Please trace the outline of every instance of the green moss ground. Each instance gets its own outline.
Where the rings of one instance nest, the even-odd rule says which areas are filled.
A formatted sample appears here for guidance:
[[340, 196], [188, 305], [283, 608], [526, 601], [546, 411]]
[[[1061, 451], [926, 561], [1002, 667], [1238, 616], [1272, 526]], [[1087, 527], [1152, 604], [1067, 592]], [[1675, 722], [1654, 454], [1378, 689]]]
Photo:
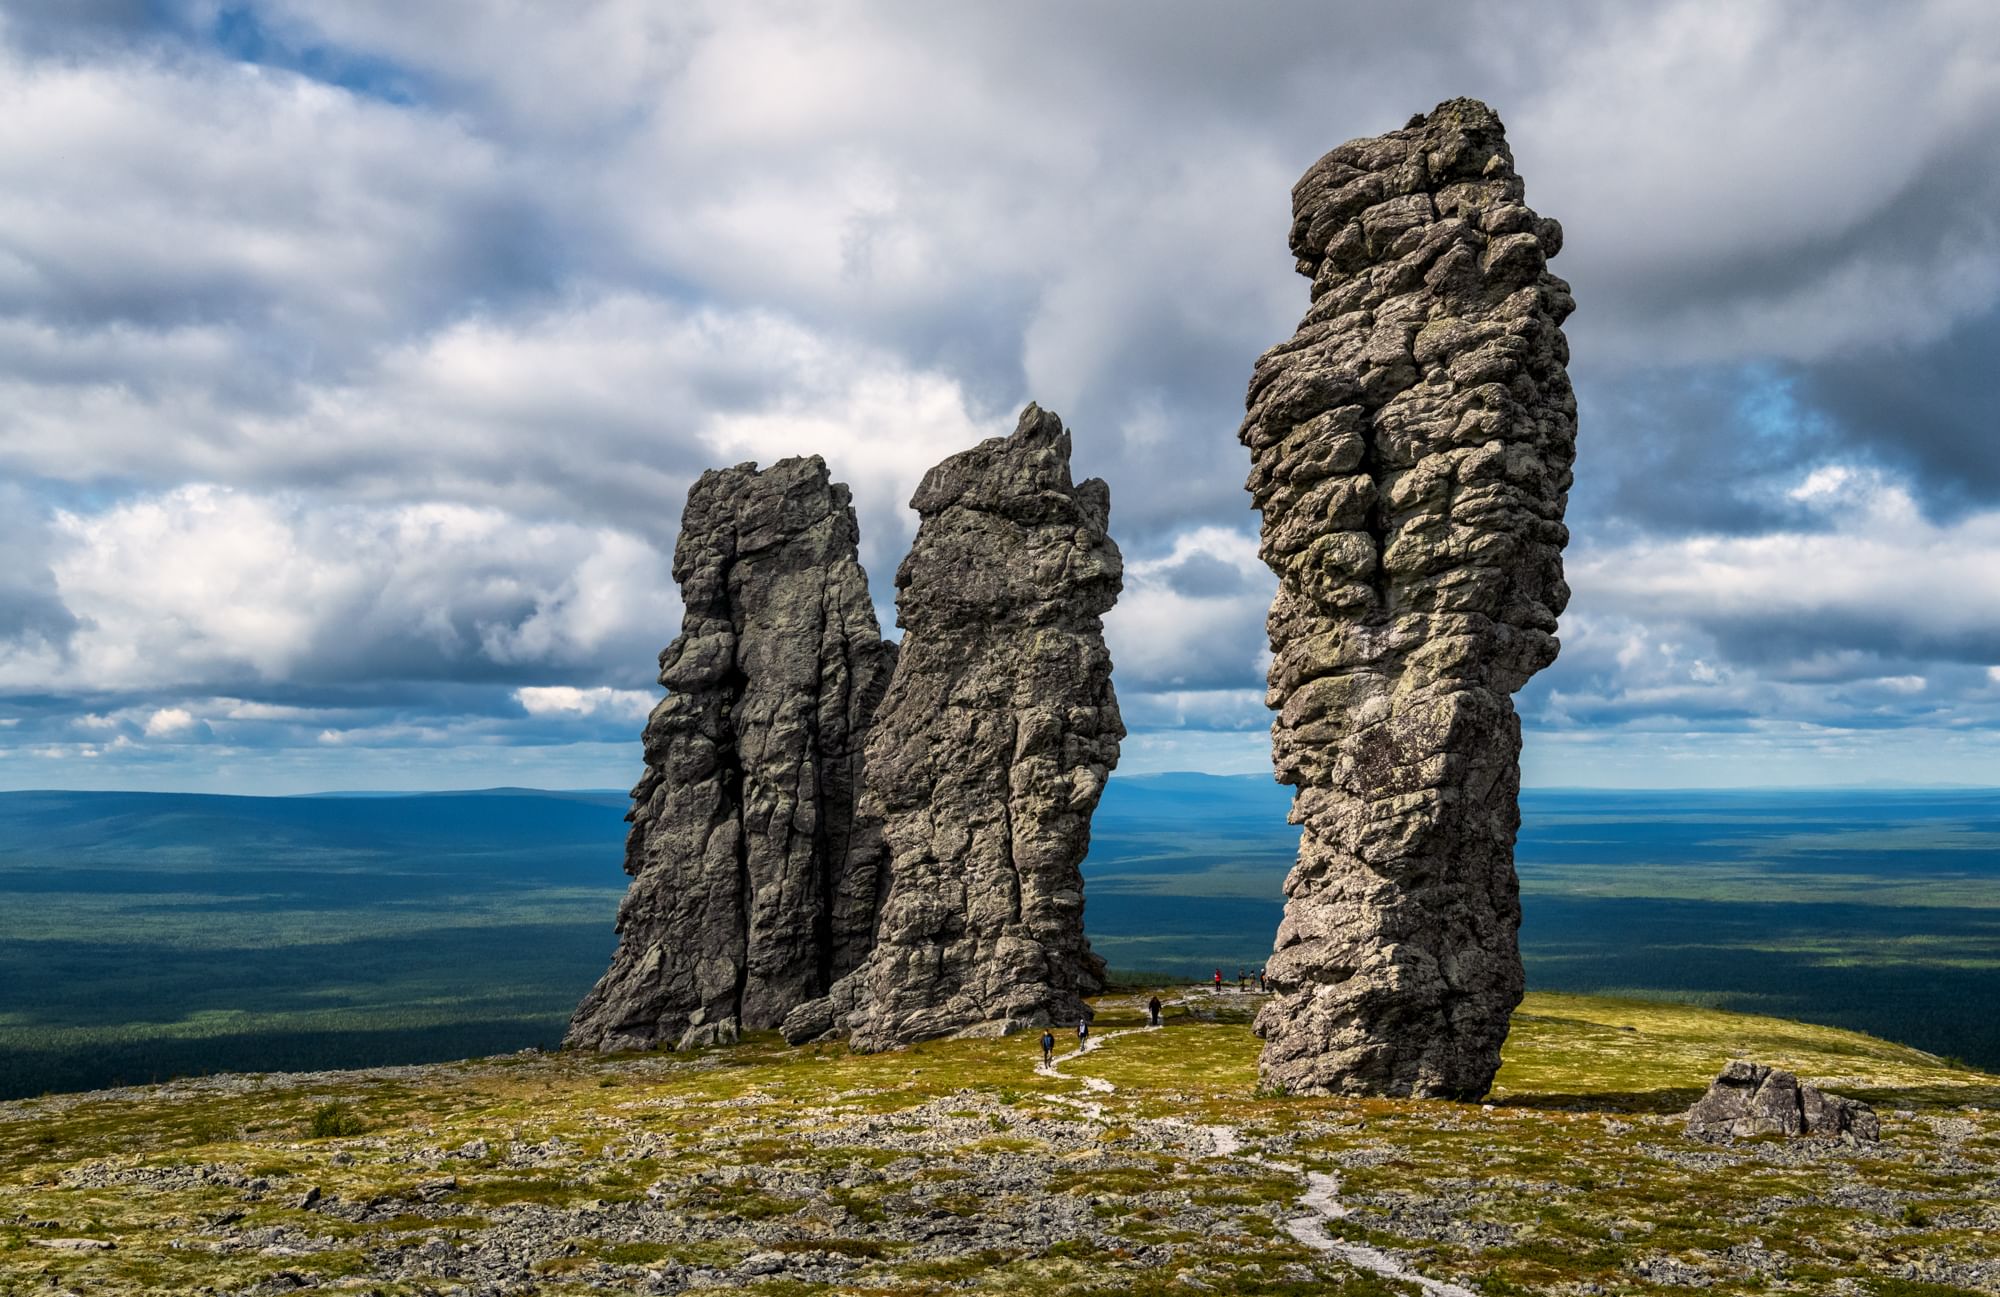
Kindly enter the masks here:
[[[1260, 1096], [1244, 998], [1197, 996], [1159, 1032], [1124, 1036], [1049, 1078], [1032, 1071], [1032, 1039], [944, 1042], [868, 1057], [829, 1046], [789, 1049], [770, 1036], [695, 1055], [527, 1056], [372, 1072], [211, 1080], [0, 1105], [0, 1293], [280, 1292], [307, 1281], [323, 1292], [427, 1293], [479, 1288], [423, 1260], [474, 1248], [507, 1253], [497, 1290], [550, 1293], [698, 1286], [767, 1293], [1389, 1293], [1409, 1290], [1307, 1248], [1285, 1229], [1305, 1185], [1299, 1175], [1213, 1151], [1200, 1126], [1232, 1126], [1249, 1154], [1337, 1176], [1349, 1214], [1332, 1231], [1404, 1255], [1418, 1272], [1484, 1293], [1766, 1292], [1925, 1297], [2000, 1289], [2000, 1079], [1852, 1032], [1659, 1003], [1533, 994], [1518, 1015], [1489, 1105]], [[1673, 1117], [1730, 1056], [1751, 1056], [1878, 1105], [1886, 1136], [1880, 1148], [1761, 1143], [1718, 1148], [1685, 1141]], [[1037, 1194], [1073, 1224], [1046, 1238], [993, 1224], [1035, 1218]], [[1101, 1002], [1098, 1034], [1139, 1024], [1139, 996]], [[337, 1101], [359, 1132], [312, 1138], [314, 1115]], [[758, 1254], [820, 1259], [772, 1274], [737, 1270]], [[1101, 1103], [1101, 1119], [1087, 1122], [1068, 1099]], [[107, 1251], [48, 1245], [82, 1238], [113, 1243]], [[1082, 1094], [1085, 1074], [1112, 1083], [1110, 1094]]]

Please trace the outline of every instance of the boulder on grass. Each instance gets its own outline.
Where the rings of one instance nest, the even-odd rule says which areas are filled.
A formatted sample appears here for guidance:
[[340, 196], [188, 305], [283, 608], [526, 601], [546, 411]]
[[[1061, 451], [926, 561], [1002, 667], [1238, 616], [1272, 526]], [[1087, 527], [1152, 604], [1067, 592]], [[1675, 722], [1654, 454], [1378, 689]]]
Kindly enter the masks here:
[[1791, 1072], [1746, 1060], [1730, 1060], [1706, 1092], [1687, 1112], [1685, 1132], [1691, 1137], [1711, 1141], [1767, 1135], [1845, 1139], [1851, 1142], [1876, 1142], [1880, 1136], [1879, 1121], [1871, 1105], [1828, 1093], [1801, 1081]]

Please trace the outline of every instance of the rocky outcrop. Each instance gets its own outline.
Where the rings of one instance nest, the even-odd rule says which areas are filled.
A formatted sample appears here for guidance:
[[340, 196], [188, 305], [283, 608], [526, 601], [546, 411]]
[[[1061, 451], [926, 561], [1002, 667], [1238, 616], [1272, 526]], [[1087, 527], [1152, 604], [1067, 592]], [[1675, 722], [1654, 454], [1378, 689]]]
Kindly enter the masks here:
[[1880, 1139], [1879, 1119], [1873, 1108], [1864, 1102], [1829, 1094], [1801, 1081], [1791, 1072], [1745, 1060], [1731, 1060], [1686, 1115], [1686, 1134], [1694, 1138], [1715, 1141], [1764, 1135], [1804, 1136], [1872, 1142]]
[[1102, 990], [1103, 965], [1084, 939], [1081, 871], [1091, 817], [1124, 737], [1100, 623], [1122, 587], [1122, 558], [1108, 534], [1109, 493], [1101, 479], [1071, 484], [1069, 436], [1056, 416], [1029, 405], [1014, 432], [949, 458], [926, 474], [912, 502], [921, 519], [913, 548], [897, 574], [899, 623], [905, 630], [895, 675], [869, 740], [864, 812], [880, 818], [893, 863], [873, 954], [825, 1003], [801, 1006], [783, 1028], [795, 1042], [844, 1029], [856, 1049], [873, 1050], [959, 1032], [1000, 1032], [1089, 1015], [1081, 997]]
[[625, 868], [634, 878], [618, 917], [619, 946], [611, 967], [575, 1012], [566, 1041], [570, 1046], [610, 1049], [726, 1042], [745, 1029], [768, 1029], [859, 965], [871, 946], [885, 860], [878, 827], [857, 814], [864, 743], [893, 669], [896, 648], [882, 640], [857, 552], [857, 528], [848, 493], [816, 456], [782, 460], [760, 473], [753, 463], [705, 473], [690, 491], [673, 567], [686, 606], [682, 633], [661, 656], [660, 682], [671, 692], [652, 712], [644, 731], [645, 773], [634, 791]]
[[1560, 566], [1576, 420], [1561, 322], [1574, 308], [1567, 286], [1545, 268], [1562, 244], [1559, 225], [1529, 210], [1498, 117], [1483, 104], [1461, 98], [1384, 136], [1343, 144], [1316, 163], [1294, 189], [1291, 247], [1311, 283], [1312, 304], [1293, 337], [1258, 360], [1240, 436], [1255, 461], [1248, 485], [1263, 516], [1262, 555], [1281, 580], [1267, 624], [1274, 656], [1268, 676], [1277, 778], [1297, 787], [1293, 817], [1305, 827], [1268, 976], [1278, 995], [1258, 1018], [1263, 1082], [1300, 1092], [1475, 1097], [1489, 1088], [1511, 1012], [1523, 991], [1514, 867], [1520, 734], [1510, 695], [1557, 656], [1556, 619], [1569, 597]]

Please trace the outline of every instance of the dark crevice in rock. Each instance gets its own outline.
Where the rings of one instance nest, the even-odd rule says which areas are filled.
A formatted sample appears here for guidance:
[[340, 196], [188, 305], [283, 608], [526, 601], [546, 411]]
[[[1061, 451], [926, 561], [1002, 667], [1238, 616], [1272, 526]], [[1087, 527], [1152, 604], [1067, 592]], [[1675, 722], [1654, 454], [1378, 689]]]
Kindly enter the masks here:
[[[755, 898], [749, 854], [749, 829], [745, 812], [745, 775], [738, 747], [733, 742], [719, 745], [720, 776], [726, 805], [730, 807], [736, 826], [734, 837], [735, 892], [733, 914], [739, 917], [735, 988], [732, 1002], [738, 1011], [733, 1015], [739, 1023], [751, 970], [751, 946], [755, 907]], [[733, 668], [726, 674], [723, 684], [725, 697], [735, 700], [725, 711], [733, 719], [746, 690], [748, 678], [740, 669]]]

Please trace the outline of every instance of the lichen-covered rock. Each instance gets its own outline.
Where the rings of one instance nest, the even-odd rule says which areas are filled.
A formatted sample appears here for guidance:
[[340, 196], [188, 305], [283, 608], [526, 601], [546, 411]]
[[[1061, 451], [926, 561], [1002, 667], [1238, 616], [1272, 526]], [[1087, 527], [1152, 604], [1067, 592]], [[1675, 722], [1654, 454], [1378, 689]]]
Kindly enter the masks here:
[[686, 607], [682, 633], [661, 656], [660, 682], [671, 692], [650, 715], [644, 734], [646, 772], [634, 790], [625, 869], [635, 877], [617, 918], [620, 944], [610, 969], [576, 1011], [566, 1039], [574, 1047], [611, 1049], [727, 1043], [744, 1030], [775, 1028], [795, 1005], [824, 995], [835, 980], [858, 966], [871, 946], [886, 860], [877, 826], [857, 814], [865, 739], [894, 667], [895, 647], [883, 641], [857, 554], [857, 528], [847, 486], [831, 482], [822, 459], [783, 459], [760, 473], [753, 463], [705, 473], [690, 491], [673, 567]]
[[1789, 1071], [1741, 1059], [1730, 1061], [1685, 1116], [1685, 1131], [1690, 1137], [1712, 1141], [1768, 1135], [1805, 1136], [1873, 1142], [1880, 1139], [1879, 1119], [1873, 1108], [1864, 1102], [1827, 1093], [1800, 1081]]
[[891, 855], [891, 886], [881, 912], [877, 945], [862, 968], [835, 988], [832, 1006], [803, 1006], [785, 1026], [788, 1038], [812, 1039], [821, 1023], [836, 1022], [858, 1050], [880, 1049], [959, 1032], [1004, 1030], [1089, 1016], [1082, 997], [1102, 990], [1103, 965], [1084, 938], [1081, 862], [1087, 850], [1090, 819], [1124, 737], [1100, 622], [1122, 588], [1122, 557], [1108, 534], [1109, 493], [1101, 479], [1071, 484], [1069, 435], [1057, 417], [1030, 404], [1014, 432], [949, 458], [927, 473], [912, 502], [922, 519], [912, 550], [897, 573], [899, 622], [905, 631], [895, 675], [869, 740], [864, 811], [880, 818]]
[[1299, 1092], [1475, 1097], [1490, 1087], [1511, 1012], [1523, 992], [1514, 850], [1520, 734], [1510, 695], [1557, 656], [1556, 619], [1569, 597], [1559, 562], [1576, 429], [1562, 321], [1574, 307], [1567, 286], [1545, 268], [1562, 243], [1558, 225], [1527, 208], [1498, 117], [1482, 103], [1459, 99], [1384, 136], [1346, 143], [1319, 160], [1295, 187], [1291, 245], [1313, 301], [1294, 337], [1259, 358], [1240, 435], [1254, 461], [1248, 485], [1263, 516], [1262, 555], [1281, 580], [1267, 624], [1274, 656], [1268, 676], [1277, 778], [1297, 787], [1293, 817], [1305, 827], [1268, 976], [1279, 994], [1258, 1019], [1263, 1082]]

